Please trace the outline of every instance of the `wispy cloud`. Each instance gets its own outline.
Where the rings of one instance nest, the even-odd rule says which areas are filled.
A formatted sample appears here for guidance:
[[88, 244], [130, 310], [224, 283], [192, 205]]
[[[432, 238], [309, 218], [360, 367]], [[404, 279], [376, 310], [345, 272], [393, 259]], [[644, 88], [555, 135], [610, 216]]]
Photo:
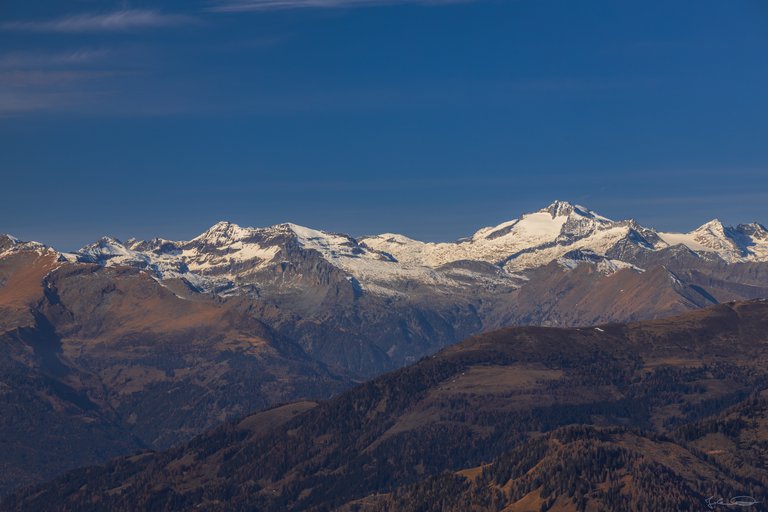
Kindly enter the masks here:
[[62, 85], [73, 82], [95, 79], [105, 77], [114, 76], [115, 73], [95, 71], [63, 70], [10, 70], [8, 71], [0, 70], [0, 84], [5, 87], [18, 87], [22, 88], [26, 87]]
[[421, 4], [430, 5], [443, 5], [469, 2], [474, 0], [220, 0], [208, 10], [219, 12], [235, 12], [281, 10], [310, 8], [321, 9], [331, 9], [389, 5]]
[[32, 112], [58, 110], [80, 105], [84, 102], [94, 103], [103, 95], [102, 91], [104, 82], [121, 73], [99, 65], [110, 52], [106, 49], [79, 49], [71, 51], [47, 52], [11, 52], [0, 55], [0, 118]]
[[3, 23], [0, 28], [11, 31], [44, 32], [74, 33], [93, 32], [113, 32], [174, 26], [192, 23], [195, 19], [190, 16], [178, 14], [169, 14], [154, 10], [129, 9], [106, 13], [86, 13], [45, 20], [16, 21]]
[[0, 54], [0, 70], [38, 68], [42, 67], [51, 68], [78, 66], [90, 64], [102, 59], [110, 52], [106, 49], [80, 49], [66, 52], [16, 52]]
[[0, 120], [7, 116], [50, 108], [51, 106], [59, 103], [59, 98], [52, 95], [30, 94], [20, 91], [7, 91], [0, 87]]

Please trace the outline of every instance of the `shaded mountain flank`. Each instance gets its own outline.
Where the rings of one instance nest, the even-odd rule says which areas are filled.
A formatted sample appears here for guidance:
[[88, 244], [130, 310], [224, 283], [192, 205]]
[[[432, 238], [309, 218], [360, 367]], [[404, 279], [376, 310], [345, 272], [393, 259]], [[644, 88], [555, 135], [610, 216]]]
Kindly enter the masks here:
[[516, 327], [479, 335], [318, 404], [300, 403], [291, 410], [280, 408], [232, 422], [165, 452], [144, 451], [102, 466], [75, 470], [44, 485], [18, 492], [2, 503], [1, 510], [324, 510], [563, 510], [705, 510], [707, 501], [748, 495], [761, 502], [768, 496], [767, 434], [768, 386], [768, 301], [721, 304], [667, 319], [583, 328]]
[[190, 299], [180, 297], [146, 273], [130, 268], [106, 269], [96, 265], [61, 263], [52, 251], [15, 253], [0, 260], [0, 371], [0, 493], [47, 478], [71, 468], [103, 461], [144, 447], [165, 448], [223, 422], [280, 403], [301, 398], [326, 398], [350, 385], [349, 378], [308, 357], [297, 344], [282, 337], [248, 313], [248, 305], [201, 296]]

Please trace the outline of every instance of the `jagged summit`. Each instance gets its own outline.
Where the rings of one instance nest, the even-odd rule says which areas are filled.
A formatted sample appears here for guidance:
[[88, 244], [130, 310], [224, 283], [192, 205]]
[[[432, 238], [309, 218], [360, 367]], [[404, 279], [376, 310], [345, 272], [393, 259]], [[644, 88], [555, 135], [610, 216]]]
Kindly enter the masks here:
[[694, 251], [717, 257], [731, 263], [742, 261], [768, 261], [768, 233], [762, 225], [756, 222], [748, 224], [741, 224], [736, 227], [727, 226], [718, 219], [713, 219], [692, 231], [684, 234], [674, 233], [658, 233], [669, 245], [682, 244]]
[[0, 252], [8, 250], [20, 243], [18, 239], [8, 234], [0, 234]]
[[[579, 216], [610, 221], [610, 219], [603, 217], [581, 205], [571, 203], [567, 201], [555, 200], [554, 202], [539, 211], [549, 213], [553, 218], [565, 216], [577, 215]], [[526, 214], [522, 216], [530, 215], [531, 214]]]
[[[202, 243], [221, 246], [254, 238], [280, 234], [300, 237], [304, 236], [312, 238], [322, 238], [336, 235], [328, 232], [305, 227], [294, 223], [287, 222], [265, 227], [243, 227], [237, 224], [227, 221], [219, 221], [201, 234], [189, 241], [189, 243]], [[177, 242], [181, 244], [185, 244], [185, 242]]]
[[566, 201], [556, 200], [554, 202], [539, 211], [544, 212], [550, 213], [553, 218], [561, 216], [565, 216], [569, 215], [574, 212], [575, 207], [570, 203]]
[[222, 245], [240, 240], [249, 236], [252, 230], [248, 228], [243, 228], [236, 224], [226, 221], [220, 221], [190, 241], [215, 245]]
[[760, 223], [755, 222], [747, 224], [740, 224], [736, 226], [735, 230], [747, 236], [753, 237], [762, 240], [768, 240], [768, 229]]
[[10, 234], [0, 234], [0, 255], [17, 252], [26, 251], [36, 251], [39, 253], [46, 251], [56, 252], [55, 250], [41, 243], [33, 241], [23, 241]]
[[8, 234], [0, 234], [0, 240], [4, 240], [13, 243], [19, 243], [20, 241], [19, 239], [12, 235]]
[[[574, 215], [591, 218], [598, 219], [605, 221], [612, 221], [605, 217], [604, 217], [584, 206], [566, 201], [560, 200], [556, 200], [546, 207], [538, 211], [549, 213], [553, 218], [557, 217]], [[530, 214], [525, 214], [522, 216], [529, 215]]]
[[727, 228], [719, 219], [715, 218], [715, 219], [709, 221], [693, 231], [693, 233], [704, 235], [726, 236], [726, 232]]
[[107, 236], [103, 236], [97, 240], [97, 241], [87, 245], [80, 249], [80, 251], [87, 251], [93, 249], [110, 249], [120, 247], [126, 247], [119, 239], [113, 237]]

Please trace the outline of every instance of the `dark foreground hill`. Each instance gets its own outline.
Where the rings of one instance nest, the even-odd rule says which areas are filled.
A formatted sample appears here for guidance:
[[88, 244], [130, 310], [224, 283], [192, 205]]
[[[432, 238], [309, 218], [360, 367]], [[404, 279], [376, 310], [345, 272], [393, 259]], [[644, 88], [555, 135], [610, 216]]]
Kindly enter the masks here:
[[470, 510], [539, 511], [599, 510], [652, 512], [666, 510], [704, 510], [721, 498], [728, 504], [736, 496], [746, 507], [750, 497], [764, 497], [766, 489], [765, 482], [754, 478], [737, 476], [733, 470], [720, 464], [711, 456], [682, 446], [671, 439], [620, 427], [568, 426], [529, 441], [512, 451], [497, 458], [490, 464], [457, 472], [448, 472], [399, 489], [391, 494], [372, 496], [358, 502], [358, 506], [377, 511], [427, 511], [463, 512]]
[[725, 304], [664, 320], [586, 328], [513, 328], [477, 336], [403, 369], [381, 377], [326, 402], [282, 408], [220, 427], [179, 447], [161, 453], [145, 452], [100, 466], [73, 471], [45, 485], [18, 493], [1, 504], [7, 510], [356, 510], [704, 510], [708, 498], [728, 500], [745, 495], [764, 502], [768, 489], [765, 391], [768, 387], [768, 301]]
[[493, 510], [521, 511], [530, 510], [617, 510], [638, 511], [715, 509], [720, 506], [735, 507], [755, 506], [754, 510], [764, 510], [768, 476], [768, 393], [762, 392], [717, 415], [679, 427], [666, 436], [619, 427], [567, 426], [528, 441], [512, 451], [496, 458], [492, 463], [456, 472], [447, 472], [398, 489], [394, 493], [373, 495], [357, 502], [358, 507], [378, 511], [440, 511]]

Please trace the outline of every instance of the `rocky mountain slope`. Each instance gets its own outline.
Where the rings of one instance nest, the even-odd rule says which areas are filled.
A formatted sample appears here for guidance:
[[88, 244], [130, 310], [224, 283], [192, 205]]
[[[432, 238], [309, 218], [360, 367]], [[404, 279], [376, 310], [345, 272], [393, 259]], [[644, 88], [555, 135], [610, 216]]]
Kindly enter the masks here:
[[36, 245], [26, 245], [0, 259], [0, 493], [55, 475], [66, 469], [100, 461], [144, 447], [167, 447], [220, 423], [275, 404], [304, 397], [325, 398], [349, 385], [349, 380], [307, 356], [297, 344], [278, 335], [248, 312], [250, 305], [203, 296], [184, 298], [146, 273], [127, 267], [106, 268], [91, 264], [74, 264], [62, 261], [55, 251]]
[[320, 404], [299, 404], [292, 410], [278, 409], [223, 426], [182, 446], [160, 453], [144, 452], [103, 466], [74, 471], [48, 484], [16, 494], [2, 503], [2, 510], [270, 510], [460, 510], [471, 502], [474, 510], [703, 510], [708, 498], [765, 497], [768, 487], [764, 445], [768, 351], [768, 301], [725, 304], [668, 319], [572, 329], [529, 327], [512, 328], [477, 336]]

